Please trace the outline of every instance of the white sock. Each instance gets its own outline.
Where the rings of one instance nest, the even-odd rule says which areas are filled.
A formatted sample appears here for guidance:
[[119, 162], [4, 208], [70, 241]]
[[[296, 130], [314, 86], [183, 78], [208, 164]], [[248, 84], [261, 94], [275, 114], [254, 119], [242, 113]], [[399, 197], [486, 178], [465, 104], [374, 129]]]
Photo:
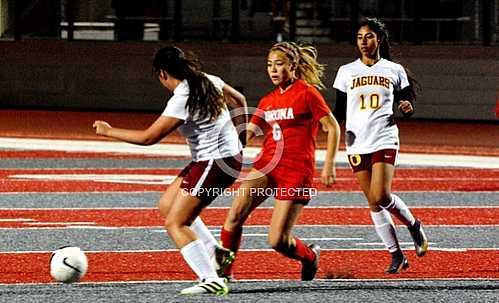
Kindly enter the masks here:
[[385, 210], [378, 212], [370, 212], [372, 220], [375, 226], [375, 229], [378, 235], [381, 239], [385, 246], [390, 252], [394, 252], [399, 250], [399, 245], [396, 234], [394, 225], [390, 213]]
[[415, 224], [415, 219], [411, 212], [405, 203], [401, 198], [394, 194], [391, 195], [392, 199], [392, 200], [390, 204], [384, 208], [387, 210], [403, 223], [405, 225], [409, 227], [410, 227]]
[[201, 281], [205, 279], [209, 280], [218, 278], [217, 274], [211, 263], [205, 247], [201, 240], [195, 240], [183, 247], [180, 251], [183, 256], [185, 260], [191, 268]]
[[215, 247], [218, 243], [214, 236], [213, 235], [209, 230], [200, 217], [198, 216], [193, 222], [190, 227], [190, 228], [197, 236], [203, 243], [210, 257], [213, 257], [215, 253]]

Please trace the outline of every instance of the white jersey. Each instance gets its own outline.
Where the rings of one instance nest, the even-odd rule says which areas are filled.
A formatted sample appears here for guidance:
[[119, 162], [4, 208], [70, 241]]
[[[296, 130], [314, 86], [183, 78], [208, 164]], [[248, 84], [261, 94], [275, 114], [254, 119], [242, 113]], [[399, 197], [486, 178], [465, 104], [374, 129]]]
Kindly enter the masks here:
[[[224, 158], [237, 155], [241, 150], [236, 129], [232, 123], [229, 111], [225, 108], [216, 119], [211, 121], [207, 118], [200, 120], [197, 114], [191, 116], [186, 105], [189, 94], [189, 86], [187, 80], [183, 80], [175, 89], [164, 110], [161, 116], [168, 116], [183, 120], [185, 121], [178, 129], [181, 134], [185, 137], [189, 145], [193, 161]], [[208, 78], [215, 86], [221, 92], [225, 83], [221, 78], [205, 74]]]
[[404, 69], [401, 65], [382, 58], [372, 66], [365, 65], [361, 60], [357, 60], [340, 67], [333, 85], [337, 89], [347, 94], [346, 131], [345, 136], [347, 154], [365, 154], [384, 149], [399, 149], [399, 140], [398, 129], [393, 120], [394, 91], [398, 91], [410, 85]]

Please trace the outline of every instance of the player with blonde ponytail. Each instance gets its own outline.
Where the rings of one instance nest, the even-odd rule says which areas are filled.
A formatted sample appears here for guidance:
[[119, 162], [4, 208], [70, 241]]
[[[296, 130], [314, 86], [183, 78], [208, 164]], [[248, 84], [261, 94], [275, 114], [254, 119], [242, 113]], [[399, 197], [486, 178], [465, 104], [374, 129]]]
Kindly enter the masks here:
[[[242, 233], [242, 227], [251, 212], [270, 196], [274, 196], [275, 202], [268, 238], [269, 243], [273, 249], [287, 257], [300, 261], [302, 265], [301, 280], [313, 280], [318, 269], [320, 248], [317, 244], [306, 245], [298, 237], [294, 236], [292, 230], [303, 208], [310, 201], [313, 192], [312, 183], [315, 170], [315, 141], [319, 126], [328, 131], [327, 140], [327, 153], [321, 175], [321, 182], [329, 186], [335, 181], [335, 159], [338, 148], [340, 133], [338, 124], [317, 88], [323, 88], [322, 79], [324, 66], [317, 61], [317, 51], [312, 45], [304, 46], [289, 42], [281, 42], [272, 46], [267, 57], [267, 73], [276, 88], [260, 100], [256, 114], [254, 113], [247, 128], [247, 142], [262, 132], [264, 136], [263, 147], [252, 169], [243, 181], [232, 204], [221, 232], [221, 241], [223, 246], [235, 252], [239, 249]], [[230, 277], [232, 273], [230, 265], [223, 274]]]

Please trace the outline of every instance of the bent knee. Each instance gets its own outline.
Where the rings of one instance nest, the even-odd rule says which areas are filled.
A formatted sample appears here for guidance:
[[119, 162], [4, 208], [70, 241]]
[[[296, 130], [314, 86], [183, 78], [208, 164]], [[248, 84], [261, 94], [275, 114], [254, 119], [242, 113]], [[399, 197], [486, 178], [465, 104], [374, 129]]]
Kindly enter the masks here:
[[377, 194], [372, 196], [372, 197], [369, 201], [369, 205], [371, 208], [376, 207], [383, 207], [388, 206], [391, 202], [391, 194], [389, 193], [380, 193], [382, 194]]

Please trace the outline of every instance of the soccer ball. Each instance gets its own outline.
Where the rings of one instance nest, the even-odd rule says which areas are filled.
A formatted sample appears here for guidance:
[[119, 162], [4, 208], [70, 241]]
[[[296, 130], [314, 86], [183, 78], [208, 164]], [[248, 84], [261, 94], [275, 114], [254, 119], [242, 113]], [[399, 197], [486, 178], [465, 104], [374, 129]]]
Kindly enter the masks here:
[[56, 281], [66, 283], [71, 283], [79, 281], [83, 277], [87, 271], [88, 267], [88, 263], [87, 258], [84, 252], [78, 247], [70, 246], [66, 246], [58, 249], [53, 252], [50, 261], [50, 274]]

